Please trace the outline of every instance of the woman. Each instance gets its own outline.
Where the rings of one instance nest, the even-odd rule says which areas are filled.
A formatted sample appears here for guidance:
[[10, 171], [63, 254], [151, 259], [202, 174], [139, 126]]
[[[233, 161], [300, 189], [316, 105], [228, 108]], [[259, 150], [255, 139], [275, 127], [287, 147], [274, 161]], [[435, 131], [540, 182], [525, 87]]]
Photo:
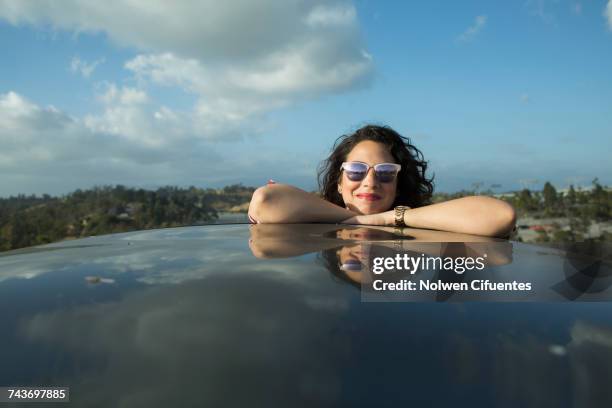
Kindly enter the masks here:
[[249, 208], [249, 216], [252, 221], [262, 223], [334, 223], [413, 227], [487, 236], [506, 237], [512, 231], [515, 221], [515, 213], [512, 206], [500, 200], [484, 196], [470, 196], [435, 204], [429, 204], [433, 190], [432, 180], [425, 177], [426, 164], [420, 151], [391, 128], [371, 125], [366, 125], [352, 134], [340, 137], [335, 143], [332, 154], [323, 163], [319, 172], [319, 184], [321, 197], [289, 185], [271, 183], [255, 190]]

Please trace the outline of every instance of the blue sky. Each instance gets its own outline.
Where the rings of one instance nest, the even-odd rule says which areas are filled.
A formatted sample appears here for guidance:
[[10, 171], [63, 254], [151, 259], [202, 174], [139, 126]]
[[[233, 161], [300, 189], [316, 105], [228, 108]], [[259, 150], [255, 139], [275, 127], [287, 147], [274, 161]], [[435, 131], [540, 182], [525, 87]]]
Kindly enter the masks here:
[[152, 188], [163, 185], [218, 187], [235, 183], [258, 186], [270, 178], [314, 190], [316, 169], [337, 137], [367, 123], [387, 124], [410, 138], [428, 160], [438, 191], [456, 191], [481, 181], [485, 187], [500, 183], [499, 192], [527, 186], [539, 188], [547, 179], [560, 188], [572, 183], [587, 186], [594, 177], [611, 185], [612, 109], [612, 1], [439, 2], [247, 0], [186, 2], [108, 1], [102, 9], [92, 1], [24, 2], [0, 0], [0, 145], [0, 196], [35, 193], [61, 194], [95, 185], [114, 184]]

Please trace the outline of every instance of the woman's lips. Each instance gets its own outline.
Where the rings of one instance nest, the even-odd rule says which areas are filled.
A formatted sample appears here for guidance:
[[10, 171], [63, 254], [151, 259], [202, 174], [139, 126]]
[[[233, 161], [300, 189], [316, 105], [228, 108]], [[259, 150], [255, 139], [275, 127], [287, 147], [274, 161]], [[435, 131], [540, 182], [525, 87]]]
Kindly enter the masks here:
[[379, 195], [375, 194], [361, 193], [362, 194], [357, 194], [356, 197], [367, 201], [373, 201], [380, 200], [381, 197]]

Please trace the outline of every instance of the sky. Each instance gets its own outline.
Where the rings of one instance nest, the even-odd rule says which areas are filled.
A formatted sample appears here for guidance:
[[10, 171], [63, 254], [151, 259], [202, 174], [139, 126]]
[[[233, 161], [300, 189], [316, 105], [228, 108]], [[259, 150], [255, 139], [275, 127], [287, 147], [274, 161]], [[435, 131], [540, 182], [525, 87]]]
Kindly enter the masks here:
[[596, 176], [602, 184], [612, 185], [612, 1], [529, 0], [524, 2], [456, 2], [249, 0], [216, 1], [94, 0], [36, 1], [0, 0], [0, 197], [21, 194], [66, 194], [79, 188], [118, 184], [151, 189], [167, 185], [217, 188], [237, 183], [256, 187], [271, 179], [310, 190], [316, 189], [316, 171], [337, 138], [369, 123], [391, 126], [422, 150], [437, 191], [452, 192], [478, 185], [501, 192], [540, 187], [548, 180], [560, 189], [570, 184], [588, 186]]

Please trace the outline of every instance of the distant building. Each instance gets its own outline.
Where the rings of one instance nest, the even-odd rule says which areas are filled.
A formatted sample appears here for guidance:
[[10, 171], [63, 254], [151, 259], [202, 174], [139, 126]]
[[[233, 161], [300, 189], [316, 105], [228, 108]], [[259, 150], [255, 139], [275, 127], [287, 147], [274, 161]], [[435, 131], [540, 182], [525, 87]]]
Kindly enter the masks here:
[[493, 197], [498, 198], [509, 198], [514, 197], [516, 193], [514, 192], [507, 192], [503, 193], [493, 194]]

